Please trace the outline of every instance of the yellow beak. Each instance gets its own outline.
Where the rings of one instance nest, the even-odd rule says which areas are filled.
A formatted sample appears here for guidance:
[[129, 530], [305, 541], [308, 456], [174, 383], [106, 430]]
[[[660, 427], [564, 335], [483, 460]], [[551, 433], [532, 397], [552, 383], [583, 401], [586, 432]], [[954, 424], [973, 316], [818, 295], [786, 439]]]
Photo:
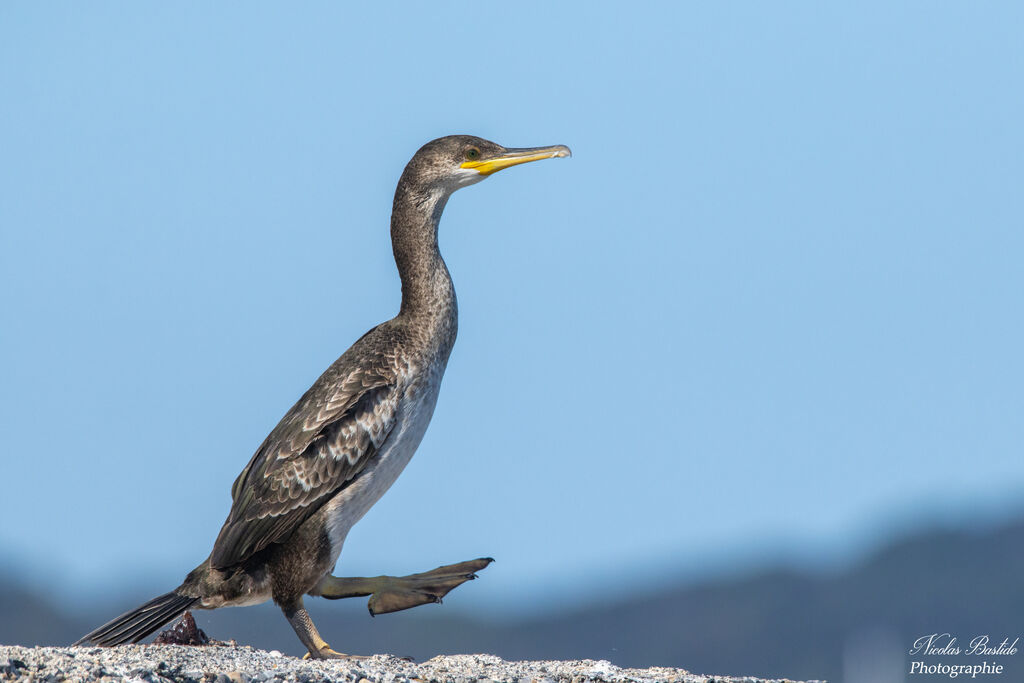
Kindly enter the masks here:
[[462, 162], [461, 168], [477, 170], [481, 175], [487, 176], [503, 169], [516, 165], [544, 159], [562, 157], [571, 157], [571, 151], [567, 146], [558, 145], [548, 147], [508, 149], [500, 155], [493, 158]]

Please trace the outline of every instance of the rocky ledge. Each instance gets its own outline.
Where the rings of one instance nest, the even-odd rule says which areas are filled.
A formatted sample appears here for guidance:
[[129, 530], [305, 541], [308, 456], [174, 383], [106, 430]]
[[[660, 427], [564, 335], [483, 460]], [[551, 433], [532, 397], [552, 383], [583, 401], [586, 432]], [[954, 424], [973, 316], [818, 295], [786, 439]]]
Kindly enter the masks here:
[[315, 683], [477, 683], [497, 682], [520, 683], [626, 683], [672, 682], [677, 683], [784, 683], [760, 678], [695, 675], [679, 668], [623, 669], [604, 661], [533, 661], [509, 662], [492, 655], [439, 656], [425, 662], [410, 662], [387, 654], [356, 660], [311, 661], [241, 646], [132, 645], [106, 649], [94, 647], [40, 647], [0, 646], [0, 681], [31, 681], [35, 683], [81, 682], [180, 683]]

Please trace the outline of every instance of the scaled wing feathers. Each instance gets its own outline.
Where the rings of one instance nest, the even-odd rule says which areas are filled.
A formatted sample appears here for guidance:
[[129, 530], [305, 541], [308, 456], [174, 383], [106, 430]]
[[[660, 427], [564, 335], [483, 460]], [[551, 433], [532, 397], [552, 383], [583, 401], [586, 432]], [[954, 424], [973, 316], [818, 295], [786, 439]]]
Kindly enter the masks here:
[[371, 461], [394, 427], [398, 400], [395, 372], [388, 364], [379, 362], [348, 373], [338, 372], [335, 367], [342, 363], [342, 358], [301, 398], [265, 440], [233, 485], [231, 512], [215, 544], [210, 564], [217, 568], [224, 568], [243, 561], [273, 543], [287, 539], [295, 529], [357, 475]]

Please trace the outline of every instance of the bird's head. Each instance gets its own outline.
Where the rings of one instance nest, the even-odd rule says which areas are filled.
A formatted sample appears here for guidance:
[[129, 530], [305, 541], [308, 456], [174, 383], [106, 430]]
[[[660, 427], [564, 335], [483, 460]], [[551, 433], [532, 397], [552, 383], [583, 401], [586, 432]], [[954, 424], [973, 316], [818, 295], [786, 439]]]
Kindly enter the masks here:
[[493, 142], [477, 137], [465, 135], [453, 135], [435, 139], [421, 147], [407, 165], [402, 178], [403, 182], [431, 193], [439, 191], [447, 196], [458, 189], [478, 182], [498, 171], [515, 165], [543, 159], [572, 156], [570, 149], [564, 145], [530, 148], [506, 148]]

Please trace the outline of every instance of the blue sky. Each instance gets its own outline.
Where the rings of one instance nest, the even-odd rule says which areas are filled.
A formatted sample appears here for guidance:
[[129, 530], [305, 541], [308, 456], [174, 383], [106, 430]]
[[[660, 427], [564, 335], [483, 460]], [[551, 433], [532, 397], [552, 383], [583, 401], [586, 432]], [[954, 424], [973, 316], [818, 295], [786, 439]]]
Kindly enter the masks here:
[[528, 608], [543, 596], [588, 592], [629, 570], [644, 577], [789, 556], [812, 563], [846, 555], [907, 523], [968, 523], [1013, 511], [1024, 488], [1024, 318], [1020, 311], [1024, 249], [1024, 55], [1020, 48], [1020, 4], [817, 3], [473, 4], [344, 6], [340, 3], [271, 4], [5, 3], [0, 9], [0, 425], [4, 434], [0, 537], [7, 561], [66, 591], [102, 592], [128, 584], [165, 591], [206, 556], [229, 507], [230, 484], [269, 430], [312, 381], [365, 330], [397, 312], [399, 288], [387, 234], [392, 194], [401, 169], [422, 142], [450, 133], [473, 133], [509, 146], [569, 144], [575, 158], [512, 169], [454, 196], [441, 223], [441, 243], [460, 298], [460, 331], [432, 426], [404, 476], [349, 536], [338, 573], [406, 573], [485, 554], [500, 560], [472, 590], [481, 603]]

